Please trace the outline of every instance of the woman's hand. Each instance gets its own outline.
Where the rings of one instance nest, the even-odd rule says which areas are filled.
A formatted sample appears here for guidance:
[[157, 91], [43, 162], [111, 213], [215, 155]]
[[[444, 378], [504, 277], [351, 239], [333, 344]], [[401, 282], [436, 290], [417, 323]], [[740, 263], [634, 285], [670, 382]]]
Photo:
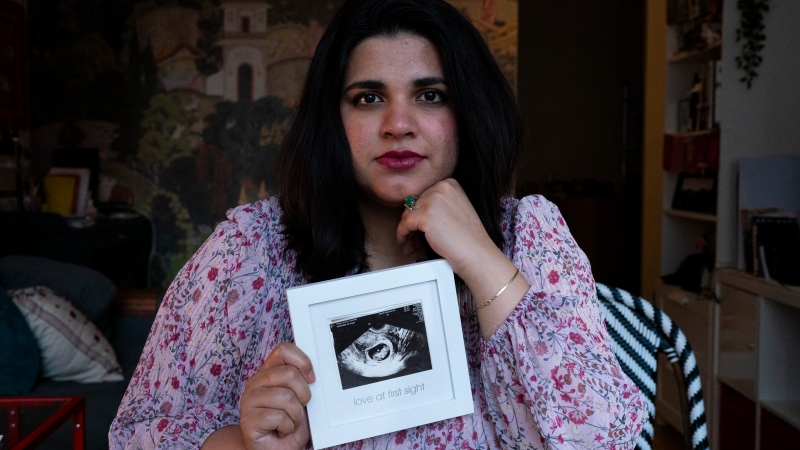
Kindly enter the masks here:
[[264, 363], [254, 375], [245, 382], [245, 389], [240, 401], [241, 418], [239, 422], [247, 450], [279, 450], [288, 449], [295, 450], [304, 448], [310, 439], [310, 431], [304, 407], [311, 398], [311, 393], [308, 385], [316, 380], [310, 359], [294, 344], [285, 342], [278, 345], [269, 355]]
[[397, 243], [403, 247], [405, 253], [409, 254], [417, 250], [419, 243], [413, 232], [418, 231], [424, 233], [424, 237], [434, 251], [447, 260], [453, 268], [454, 272], [463, 278], [475, 269], [486, 264], [487, 258], [506, 259], [488, 235], [478, 215], [459, 183], [450, 177], [435, 184], [419, 195], [416, 208], [412, 211], [404, 210], [397, 232]]
[[458, 182], [453, 179], [445, 179], [435, 184], [419, 195], [415, 209], [411, 211], [405, 210], [397, 229], [397, 242], [407, 254], [414, 252], [419, 244], [414, 232], [421, 232], [433, 250], [448, 261], [457, 275], [463, 280], [472, 293], [477, 306], [483, 304], [507, 284], [506, 289], [489, 306], [478, 309], [478, 317], [483, 335], [488, 338], [505, 320], [514, 309], [530, 286], [522, 275], [510, 281], [517, 269], [490, 238], [473, 206]]

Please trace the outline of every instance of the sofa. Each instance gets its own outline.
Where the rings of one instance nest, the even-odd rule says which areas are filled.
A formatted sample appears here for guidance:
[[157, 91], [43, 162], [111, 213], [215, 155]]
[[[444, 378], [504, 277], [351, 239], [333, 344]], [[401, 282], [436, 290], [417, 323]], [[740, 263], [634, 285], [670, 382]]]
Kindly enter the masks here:
[[[0, 339], [6, 338], [11, 344], [0, 350], [0, 388], [5, 390], [1, 395], [58, 396], [83, 396], [85, 400], [85, 418], [86, 450], [108, 449], [108, 430], [140, 356], [151, 327], [161, 296], [159, 291], [139, 291], [137, 310], [131, 311], [130, 306], [119, 299], [132, 298], [124, 292], [118, 292], [116, 286], [105, 276], [90, 268], [38, 257], [22, 256], [6, 256], [0, 259], [0, 294], [12, 293], [0, 301]], [[74, 356], [58, 361], [59, 354], [65, 354], [72, 350], [56, 349], [56, 355], [49, 347], [56, 344], [46, 341], [46, 333], [54, 333], [52, 323], [36, 323], [30, 312], [45, 309], [41, 304], [43, 296], [53, 296], [56, 309], [70, 308], [71, 319], [83, 320], [87, 328], [96, 331], [94, 338], [114, 350], [103, 347], [110, 365], [93, 374], [79, 373], [77, 377], [58, 373], [82, 355]], [[68, 421], [36, 448], [48, 450], [72, 448], [72, 422]], [[41, 411], [21, 415], [21, 425], [23, 430], [42, 420]], [[12, 298], [16, 309], [11, 307], [8, 298]], [[80, 328], [80, 322], [76, 324], [69, 328]]]

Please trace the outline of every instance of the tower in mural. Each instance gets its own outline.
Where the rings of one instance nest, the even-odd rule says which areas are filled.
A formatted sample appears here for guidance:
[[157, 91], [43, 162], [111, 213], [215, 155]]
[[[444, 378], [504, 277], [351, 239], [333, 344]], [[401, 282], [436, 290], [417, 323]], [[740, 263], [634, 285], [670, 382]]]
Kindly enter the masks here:
[[237, 1], [225, 1], [220, 6], [224, 13], [222, 36], [218, 44], [222, 49], [223, 66], [221, 71], [210, 76], [206, 82], [206, 94], [214, 96], [220, 96], [229, 101], [254, 100], [267, 96], [267, 15], [270, 5], [260, 0], [241, 0]]

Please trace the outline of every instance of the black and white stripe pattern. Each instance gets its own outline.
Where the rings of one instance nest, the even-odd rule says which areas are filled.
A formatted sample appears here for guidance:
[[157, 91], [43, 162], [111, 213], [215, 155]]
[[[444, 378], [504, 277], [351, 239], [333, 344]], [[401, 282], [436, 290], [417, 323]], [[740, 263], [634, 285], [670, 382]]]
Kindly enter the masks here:
[[623, 290], [596, 283], [597, 293], [612, 343], [613, 350], [623, 370], [644, 393], [651, 419], [645, 426], [636, 448], [643, 450], [650, 450], [653, 437], [652, 420], [655, 414], [657, 355], [659, 351], [664, 352], [671, 363], [679, 362], [687, 388], [686, 392], [689, 410], [689, 425], [691, 436], [692, 450], [708, 450], [708, 443], [705, 414], [699, 373], [693, 351], [683, 332], [659, 309], [640, 297], [634, 296]]

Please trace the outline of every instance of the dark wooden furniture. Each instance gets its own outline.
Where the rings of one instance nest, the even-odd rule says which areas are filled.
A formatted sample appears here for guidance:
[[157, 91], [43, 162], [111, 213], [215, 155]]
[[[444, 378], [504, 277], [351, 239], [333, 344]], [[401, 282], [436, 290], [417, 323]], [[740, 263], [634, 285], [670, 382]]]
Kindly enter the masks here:
[[152, 237], [151, 222], [142, 215], [126, 218], [97, 218], [94, 224], [84, 227], [71, 226], [71, 221], [53, 213], [32, 213], [2, 212], [0, 216], [0, 255], [25, 255], [45, 257], [90, 267], [104, 274], [119, 287], [132, 288], [145, 288], [148, 284], [148, 263], [151, 255]]

